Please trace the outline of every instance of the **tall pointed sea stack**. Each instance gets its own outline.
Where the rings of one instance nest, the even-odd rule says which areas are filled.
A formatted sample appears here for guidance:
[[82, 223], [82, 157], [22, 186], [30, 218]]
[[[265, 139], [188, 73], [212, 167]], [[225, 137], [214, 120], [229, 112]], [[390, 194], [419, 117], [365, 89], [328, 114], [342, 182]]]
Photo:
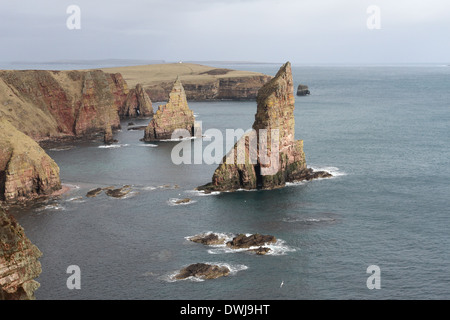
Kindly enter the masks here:
[[257, 110], [253, 127], [253, 132], [245, 135], [241, 139], [227, 155], [214, 173], [211, 183], [197, 188], [201, 190], [210, 191], [214, 190], [221, 191], [230, 191], [240, 189], [272, 189], [285, 186], [286, 182], [308, 180], [315, 178], [332, 176], [326, 172], [314, 172], [306, 167], [306, 163], [302, 140], [294, 140], [295, 133], [294, 106], [295, 100], [291, 66], [288, 61], [280, 69], [274, 78], [263, 86], [258, 92], [257, 99]]
[[195, 119], [192, 110], [189, 109], [184, 89], [179, 79], [177, 78], [173, 85], [172, 90], [170, 94], [168, 103], [164, 105], [160, 105], [153, 118], [150, 122], [146, 129], [143, 141], [154, 141], [164, 139], [172, 139], [172, 133], [177, 130], [186, 130], [192, 137], [194, 133], [194, 125]]

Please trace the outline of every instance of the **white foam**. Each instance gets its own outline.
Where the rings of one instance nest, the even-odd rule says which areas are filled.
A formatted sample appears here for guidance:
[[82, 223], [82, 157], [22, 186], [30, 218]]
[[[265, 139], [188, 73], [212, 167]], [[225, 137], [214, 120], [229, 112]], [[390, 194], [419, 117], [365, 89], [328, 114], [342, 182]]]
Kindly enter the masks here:
[[72, 202], [83, 203], [87, 200], [85, 200], [81, 197], [72, 197], [74, 198], [70, 198], [64, 201], [68, 202]]
[[182, 141], [193, 140], [198, 138], [200, 137], [193, 136], [191, 137], [178, 138], [172, 139], [162, 139], [158, 141], [169, 142], [178, 142]]
[[57, 203], [53, 204], [50, 204], [45, 206], [41, 208], [36, 209], [35, 211], [38, 212], [53, 210], [56, 211], [65, 211], [66, 209], [66, 208]]
[[336, 220], [332, 218], [283, 218], [282, 220], [283, 222], [292, 223], [313, 223], [328, 222], [332, 222]]
[[113, 149], [117, 148], [126, 147], [130, 145], [128, 144], [115, 144], [117, 145], [111, 144], [113, 145], [104, 145], [98, 146], [98, 148], [105, 149]]
[[144, 147], [149, 147], [154, 148], [158, 147], [158, 145], [152, 144], [140, 144], [137, 146]]
[[[331, 178], [335, 177], [344, 176], [348, 174], [340, 170], [340, 169], [336, 167], [328, 166], [330, 167], [315, 167], [311, 166], [311, 170], [312, 169], [315, 171], [325, 171], [331, 174], [332, 176]], [[328, 178], [322, 178], [325, 179], [330, 179]], [[321, 178], [320, 178], [318, 179], [323, 179]]]
[[218, 195], [222, 192], [218, 191], [213, 191], [209, 193], [205, 193], [205, 191], [203, 190], [187, 190], [186, 193], [190, 193], [195, 196], [205, 196]]

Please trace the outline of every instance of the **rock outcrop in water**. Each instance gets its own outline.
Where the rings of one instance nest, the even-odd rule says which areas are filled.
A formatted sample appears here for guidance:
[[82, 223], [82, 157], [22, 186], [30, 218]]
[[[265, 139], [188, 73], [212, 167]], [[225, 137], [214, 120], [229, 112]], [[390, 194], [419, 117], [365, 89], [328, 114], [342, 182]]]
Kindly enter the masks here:
[[8, 214], [0, 206], [0, 300], [30, 300], [35, 298], [33, 293], [39, 288], [39, 283], [34, 280], [41, 274], [41, 265], [38, 260], [42, 253], [26, 236], [23, 229], [12, 216]]
[[225, 266], [221, 266], [202, 263], [197, 263], [188, 266], [184, 268], [176, 275], [175, 274], [175, 279], [182, 280], [191, 277], [196, 277], [202, 279], [215, 279], [224, 276], [228, 276], [231, 270]]
[[277, 239], [273, 236], [269, 235], [254, 234], [247, 236], [244, 234], [239, 234], [230, 241], [226, 243], [227, 246], [233, 249], [240, 249], [253, 247], [257, 246], [261, 246], [265, 245], [269, 243], [275, 243]]
[[[160, 105], [156, 113], [145, 130], [143, 141], [155, 141], [165, 139], [171, 139], [173, 133], [184, 131], [192, 137], [194, 134], [194, 127], [195, 119], [193, 113], [189, 108], [183, 86], [180, 80], [177, 78], [173, 85], [172, 90], [170, 94], [168, 103], [164, 105]], [[179, 136], [184, 136], [181, 132]]]
[[0, 201], [13, 202], [26, 200], [42, 196], [49, 195], [56, 191], [61, 189], [61, 185], [58, 166], [45, 152], [36, 142], [26, 135], [18, 131], [14, 126], [4, 119], [0, 119]]
[[[213, 174], [212, 182], [197, 189], [207, 192], [214, 191], [231, 191], [241, 189], [271, 189], [284, 186], [287, 182], [313, 179], [316, 174], [306, 167], [305, 155], [303, 151], [303, 141], [294, 139], [295, 134], [294, 129], [295, 122], [294, 117], [294, 91], [291, 66], [288, 61], [280, 69], [274, 78], [267, 83], [258, 91], [257, 102], [257, 109], [252, 133], [245, 134], [229, 153], [224, 157], [222, 162]], [[323, 177], [332, 175], [324, 172], [320, 175]]]
[[297, 92], [297, 96], [305, 96], [310, 94], [310, 90], [309, 90], [308, 86], [300, 84], [299, 86], [298, 84]]

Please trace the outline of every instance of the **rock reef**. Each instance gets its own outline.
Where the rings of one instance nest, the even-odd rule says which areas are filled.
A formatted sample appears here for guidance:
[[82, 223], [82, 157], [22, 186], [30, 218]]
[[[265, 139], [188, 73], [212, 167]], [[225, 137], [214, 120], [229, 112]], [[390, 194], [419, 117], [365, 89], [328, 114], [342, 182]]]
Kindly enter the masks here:
[[155, 141], [165, 139], [172, 139], [172, 134], [177, 134], [179, 131], [179, 136], [186, 137], [186, 135], [193, 136], [194, 134], [194, 128], [195, 118], [191, 109], [190, 111], [183, 86], [180, 80], [177, 78], [173, 85], [172, 90], [169, 96], [168, 104], [160, 105], [153, 118], [145, 130], [143, 141]]
[[34, 245], [31, 242], [26, 236], [23, 229], [12, 216], [8, 214], [0, 206], [0, 300], [31, 300], [35, 299], [34, 293], [39, 287], [39, 283], [33, 280], [39, 276], [42, 270], [40, 262], [38, 260], [42, 255], [41, 251]]
[[[294, 115], [294, 90], [291, 66], [288, 61], [280, 69], [274, 78], [267, 83], [258, 91], [257, 100], [257, 110], [254, 123], [252, 127], [253, 131], [244, 135], [223, 159], [223, 161], [215, 171], [212, 178], [212, 182], [197, 188], [206, 192], [213, 191], [234, 191], [240, 189], [272, 189], [285, 186], [286, 182], [308, 180], [315, 177], [311, 169], [307, 169], [303, 145], [303, 141], [294, 139], [295, 134], [294, 129], [295, 124]], [[322, 177], [329, 175], [323, 172]]]
[[180, 270], [180, 271], [176, 276], [175, 274], [175, 279], [180, 280], [185, 279], [190, 277], [194, 277], [202, 279], [215, 279], [224, 276], [228, 276], [231, 270], [225, 266], [221, 266], [208, 264], [204, 263], [195, 263], [197, 264], [192, 264]]
[[54, 192], [61, 189], [60, 170], [58, 166], [35, 141], [26, 135], [19, 131], [5, 119], [0, 119], [0, 201], [11, 202], [22, 201], [42, 196], [46, 196], [50, 195]]

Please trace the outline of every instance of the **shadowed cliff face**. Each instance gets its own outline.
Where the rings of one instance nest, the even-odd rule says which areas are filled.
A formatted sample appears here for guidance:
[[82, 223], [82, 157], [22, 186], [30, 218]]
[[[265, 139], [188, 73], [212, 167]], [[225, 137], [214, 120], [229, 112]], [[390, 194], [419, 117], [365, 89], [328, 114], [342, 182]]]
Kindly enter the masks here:
[[17, 201], [21, 201], [51, 194], [57, 190], [61, 189], [61, 185], [59, 173], [60, 171], [57, 165], [36, 142], [26, 135], [20, 132], [6, 120], [2, 118], [0, 121], [0, 201], [12, 202]]
[[192, 136], [194, 132], [194, 125], [195, 119], [192, 110], [189, 109], [184, 89], [178, 78], [173, 85], [172, 91], [169, 96], [169, 102], [164, 105], [160, 105], [156, 113], [145, 130], [144, 141], [152, 141], [164, 139], [172, 139], [172, 133], [177, 130], [185, 130]]
[[12, 216], [8, 215], [0, 206], [0, 300], [25, 300], [34, 299], [34, 291], [39, 288], [39, 283], [34, 280], [41, 274], [41, 265], [38, 259], [43, 254], [26, 236], [23, 229]]
[[[208, 191], [214, 190], [223, 191], [242, 189], [271, 189], [284, 186], [288, 181], [307, 180], [318, 177], [317, 173], [314, 177], [312, 170], [306, 168], [305, 155], [303, 151], [303, 140], [295, 141], [294, 98], [294, 91], [291, 66], [288, 61], [280, 69], [274, 78], [263, 86], [258, 92], [257, 101], [257, 110], [253, 127], [254, 131], [243, 136], [229, 153], [223, 158], [223, 162], [216, 170], [213, 175], [212, 182], [197, 189]], [[326, 172], [321, 177], [326, 176]]]
[[26, 70], [24, 71], [0, 71], [0, 115], [7, 119], [18, 129], [36, 140], [52, 139], [68, 136], [82, 136], [103, 131], [106, 125], [111, 125], [113, 129], [120, 128], [120, 117], [131, 117], [141, 113], [146, 116], [151, 115], [152, 111], [150, 99], [141, 87], [129, 90], [127, 84], [120, 73], [106, 73], [100, 70], [82, 71], [60, 71]]

